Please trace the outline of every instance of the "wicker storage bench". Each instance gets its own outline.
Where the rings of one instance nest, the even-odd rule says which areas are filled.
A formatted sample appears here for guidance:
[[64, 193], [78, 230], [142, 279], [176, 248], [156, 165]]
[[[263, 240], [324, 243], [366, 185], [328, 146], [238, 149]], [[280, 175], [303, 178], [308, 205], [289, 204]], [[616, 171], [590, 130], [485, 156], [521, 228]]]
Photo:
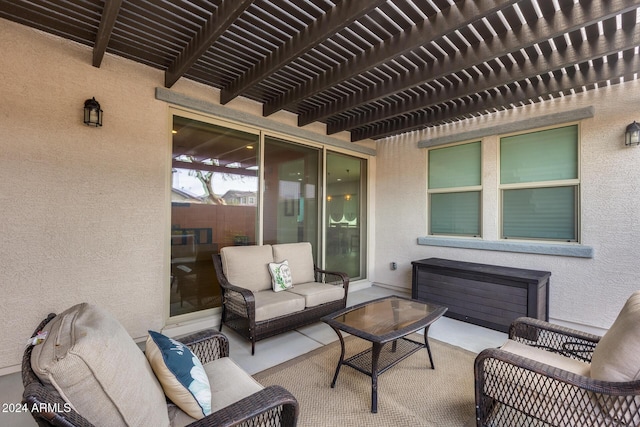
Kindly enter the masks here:
[[[314, 265], [311, 246], [309, 242], [295, 243], [254, 246], [233, 246], [221, 248], [220, 254], [213, 255], [213, 260], [222, 296], [222, 314], [220, 328], [224, 325], [234, 330], [251, 341], [253, 355], [255, 352], [255, 342], [299, 327], [319, 321], [321, 317], [346, 307], [349, 279], [345, 273], [324, 271]], [[274, 289], [269, 268], [269, 263], [280, 263], [288, 261], [293, 287], [276, 293]]]

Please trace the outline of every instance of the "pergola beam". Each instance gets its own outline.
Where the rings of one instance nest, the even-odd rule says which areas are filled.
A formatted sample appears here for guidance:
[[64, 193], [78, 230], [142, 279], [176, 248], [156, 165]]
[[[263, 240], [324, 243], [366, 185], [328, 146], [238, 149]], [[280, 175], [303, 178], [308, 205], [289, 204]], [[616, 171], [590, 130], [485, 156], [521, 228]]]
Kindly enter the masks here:
[[[265, 105], [265, 109], [274, 110], [286, 107], [325, 90], [383, 64], [392, 59], [410, 52], [460, 28], [464, 27], [486, 16], [503, 9], [522, 0], [476, 0], [472, 1], [459, 2], [426, 19], [421, 22], [364, 52], [338, 67], [326, 71], [320, 76], [293, 90], [271, 103]], [[331, 110], [323, 109], [309, 113], [300, 115], [298, 122], [299, 126], [303, 126], [312, 122], [321, 120], [337, 113]]]
[[[351, 0], [340, 2], [305, 29], [297, 34], [280, 47], [271, 53], [221, 91], [220, 101], [223, 105], [227, 103], [295, 59], [332, 36], [354, 21], [386, 2], [386, 0]], [[265, 103], [265, 116], [278, 110], [268, 108]]]
[[476, 95], [474, 100], [461, 100], [457, 103], [437, 106], [433, 111], [422, 111], [419, 115], [408, 117], [398, 117], [397, 123], [376, 125], [369, 128], [356, 129], [352, 133], [352, 141], [356, 141], [369, 138], [378, 139], [397, 134], [399, 126], [403, 132], [407, 132], [437, 125], [444, 122], [476, 115], [482, 114], [488, 111], [506, 109], [512, 106], [569, 93], [586, 87], [603, 84], [617, 84], [621, 79], [632, 80], [640, 71], [640, 56], [633, 54], [633, 48], [624, 52], [621, 59], [615, 54], [606, 63], [577, 69], [571, 68], [565, 73], [554, 76], [546, 74], [531, 82], [521, 81], [516, 84], [493, 89], [493, 94]]
[[93, 50], [93, 55], [92, 66], [99, 68], [103, 59], [121, 6], [123, 0], [113, 0], [111, 1], [106, 1], [101, 17], [101, 19], [96, 38]]
[[[435, 95], [431, 92], [417, 95], [406, 102], [379, 106], [374, 113], [364, 116], [352, 117], [331, 122], [327, 125], [327, 133], [331, 134], [346, 130], [356, 129], [374, 122], [390, 119], [393, 117], [421, 110], [449, 99], [456, 99], [499, 86], [559, 69], [588, 59], [594, 59], [638, 45], [638, 31], [624, 31], [624, 27], [612, 36], [607, 34], [597, 37], [597, 44], [589, 40], [575, 44], [564, 49], [553, 51], [548, 58], [540, 59], [507, 69], [493, 71], [488, 77], [480, 76], [471, 83], [465, 82], [441, 90]], [[482, 58], [497, 57], [531, 46], [528, 37], [543, 37], [546, 28], [547, 34], [563, 34], [578, 21], [582, 23], [579, 27], [599, 22], [628, 11], [637, 9], [637, 2], [633, 0], [621, 0], [613, 4], [596, 2], [590, 3], [591, 9], [585, 10], [576, 7], [568, 14], [558, 12], [552, 19], [526, 26], [503, 35], [462, 53], [461, 59], [446, 60], [437, 66], [448, 70], [447, 75], [484, 62]], [[542, 25], [539, 31], [535, 25]], [[562, 28], [558, 33], [553, 29]], [[575, 29], [573, 33], [577, 33], [580, 29]]]
[[[272, 102], [265, 104], [265, 115], [287, 107], [319, 93], [327, 89], [376, 67], [392, 59], [405, 54], [458, 29], [480, 19], [479, 17], [489, 15], [507, 7], [522, 0], [475, 0], [456, 3], [455, 7], [449, 7], [389, 39], [384, 41], [341, 65], [326, 71], [317, 78], [311, 80], [280, 97]], [[334, 113], [327, 114], [323, 113], [304, 114], [299, 117], [299, 126], [303, 126], [312, 122], [326, 118]]]
[[224, 0], [213, 14], [212, 13], [193, 39], [189, 42], [168, 68], [165, 73], [165, 87], [170, 88], [183, 75], [192, 67], [195, 63], [210, 47], [234, 22], [255, 0]]

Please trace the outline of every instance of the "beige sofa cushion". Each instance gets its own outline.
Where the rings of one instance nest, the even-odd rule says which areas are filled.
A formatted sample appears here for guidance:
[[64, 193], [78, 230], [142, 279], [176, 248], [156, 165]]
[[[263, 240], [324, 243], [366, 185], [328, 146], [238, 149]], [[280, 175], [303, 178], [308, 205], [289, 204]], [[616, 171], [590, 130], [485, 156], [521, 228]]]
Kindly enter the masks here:
[[593, 352], [591, 366], [591, 376], [596, 379], [607, 381], [631, 381], [640, 379], [640, 291], [636, 291], [629, 298], [611, 327], [602, 337]]
[[255, 315], [255, 321], [262, 321], [277, 317], [286, 315], [304, 310], [305, 306], [305, 299], [298, 295], [289, 293], [286, 291], [277, 293], [269, 290], [254, 293], [256, 310]]
[[287, 259], [291, 272], [292, 280], [294, 287], [299, 284], [303, 283], [314, 282], [315, 278], [314, 263], [311, 244], [308, 242], [280, 244], [272, 245], [273, 251], [273, 257], [275, 262], [282, 262]]
[[501, 348], [501, 349], [520, 356], [535, 360], [542, 363], [549, 365], [583, 376], [589, 376], [591, 367], [588, 363], [570, 358], [557, 353], [544, 350], [514, 341], [509, 339]]
[[312, 307], [344, 298], [344, 287], [314, 282], [309, 283], [299, 284], [292, 288], [287, 290], [287, 292], [293, 293], [304, 297], [306, 307]]
[[[232, 404], [263, 389], [263, 386], [257, 382], [233, 361], [228, 357], [224, 357], [213, 361], [204, 365], [211, 387], [212, 400], [211, 402], [213, 413]], [[171, 427], [182, 427], [196, 420], [185, 413], [176, 407], [170, 409]]]
[[271, 277], [268, 268], [268, 264], [273, 261], [273, 254], [271, 245], [263, 245], [261, 246], [229, 246], [225, 247], [220, 250], [221, 260], [224, 273], [228, 281], [233, 285], [248, 289], [255, 292], [272, 288]]
[[75, 410], [93, 424], [103, 426], [169, 426], [169, 421], [166, 402], [163, 391], [143, 353], [120, 323], [110, 314], [96, 306], [84, 303], [72, 307], [56, 316], [45, 328], [48, 334], [44, 342], [34, 347], [31, 359], [33, 370], [43, 382], [54, 387]]

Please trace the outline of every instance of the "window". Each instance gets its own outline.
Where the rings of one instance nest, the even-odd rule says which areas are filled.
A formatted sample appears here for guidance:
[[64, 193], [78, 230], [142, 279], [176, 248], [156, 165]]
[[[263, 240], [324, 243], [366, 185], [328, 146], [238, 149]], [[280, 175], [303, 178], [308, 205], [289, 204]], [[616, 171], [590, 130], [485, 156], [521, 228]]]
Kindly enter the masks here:
[[502, 207], [502, 239], [523, 239], [552, 240], [572, 242], [578, 241], [579, 173], [578, 146], [578, 125], [561, 127], [500, 138], [500, 187]]
[[430, 212], [429, 223], [429, 235], [481, 236], [481, 143], [478, 141], [464, 144], [429, 150], [428, 155], [428, 188]]

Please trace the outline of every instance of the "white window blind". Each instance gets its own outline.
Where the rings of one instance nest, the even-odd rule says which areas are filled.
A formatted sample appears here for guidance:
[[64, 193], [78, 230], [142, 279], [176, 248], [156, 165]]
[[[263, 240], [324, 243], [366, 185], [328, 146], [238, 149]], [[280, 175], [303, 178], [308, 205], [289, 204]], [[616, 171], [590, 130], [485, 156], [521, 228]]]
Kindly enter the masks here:
[[578, 155], [578, 125], [572, 125], [563, 127], [501, 138], [500, 143], [500, 180], [502, 200], [502, 237], [508, 239], [533, 239], [571, 241], [578, 241], [579, 172]]
[[428, 154], [428, 167], [429, 217], [429, 235], [440, 235], [479, 236], [481, 231], [481, 146], [480, 141], [430, 150]]

